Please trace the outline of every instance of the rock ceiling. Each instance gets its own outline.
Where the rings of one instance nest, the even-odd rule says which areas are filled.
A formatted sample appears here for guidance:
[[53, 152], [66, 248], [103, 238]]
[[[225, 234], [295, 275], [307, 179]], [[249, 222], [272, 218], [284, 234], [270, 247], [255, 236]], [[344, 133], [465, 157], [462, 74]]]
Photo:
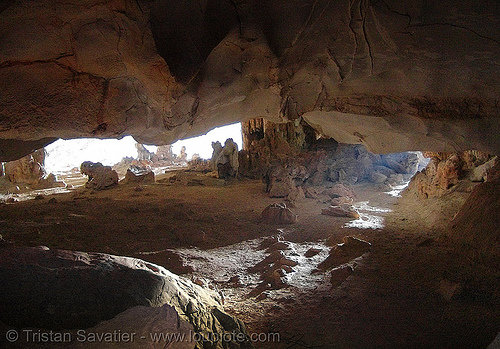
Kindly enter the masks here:
[[423, 0], [202, 0], [198, 1], [166, 0], [12, 0], [0, 2], [0, 160], [11, 160], [57, 138], [96, 137], [118, 138], [130, 134], [143, 143], [167, 144], [177, 139], [199, 134], [219, 125], [261, 117], [278, 122], [303, 118], [320, 133], [347, 143], [364, 143], [373, 152], [389, 152], [420, 149], [446, 151], [472, 149], [500, 154], [500, 5], [499, 1]]

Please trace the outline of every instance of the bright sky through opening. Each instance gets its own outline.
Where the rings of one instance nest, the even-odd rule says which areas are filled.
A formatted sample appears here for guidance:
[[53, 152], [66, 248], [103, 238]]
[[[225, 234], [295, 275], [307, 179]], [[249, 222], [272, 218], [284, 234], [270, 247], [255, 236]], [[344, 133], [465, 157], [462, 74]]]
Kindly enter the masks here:
[[[102, 164], [111, 166], [121, 161], [123, 157], [130, 157], [137, 158], [137, 151], [135, 147], [136, 142], [130, 135], [120, 140], [112, 139], [95, 139], [89, 138], [66, 140], [61, 139], [49, 145], [45, 148], [47, 153], [45, 164], [46, 171], [50, 173], [59, 173], [68, 171], [75, 167], [79, 167], [83, 161], [101, 162]], [[242, 143], [241, 124], [237, 123], [213, 129], [205, 135], [175, 142], [172, 146], [174, 154], [179, 154], [182, 146], [185, 146], [188, 159], [191, 159], [192, 155], [198, 153], [202, 158], [209, 159], [212, 153], [212, 142], [219, 141], [223, 144], [227, 138], [232, 138], [238, 145], [238, 149], [241, 149]], [[156, 146], [145, 146], [152, 152], [156, 151]]]

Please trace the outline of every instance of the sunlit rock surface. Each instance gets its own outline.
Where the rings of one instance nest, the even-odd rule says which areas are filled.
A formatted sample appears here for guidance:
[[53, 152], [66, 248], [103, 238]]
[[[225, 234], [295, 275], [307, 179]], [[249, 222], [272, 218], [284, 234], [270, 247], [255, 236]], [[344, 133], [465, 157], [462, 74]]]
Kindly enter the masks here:
[[13, 141], [49, 142], [52, 137], [121, 137], [130, 133], [141, 143], [169, 144], [176, 139], [203, 133], [215, 126], [258, 117], [281, 121], [303, 118], [318, 131], [343, 143], [364, 143], [372, 152], [396, 152], [410, 150], [450, 151], [475, 149], [491, 153], [500, 153], [499, 84], [500, 31], [497, 2], [492, 0], [480, 2], [451, 0], [432, 3], [409, 0], [401, 1], [266, 1], [248, 0], [233, 2], [227, 0], [194, 2], [133, 0], [87, 1], [12, 0], [0, 7], [0, 137], [6, 141], [0, 154], [2, 158], [25, 155], [13, 155]]

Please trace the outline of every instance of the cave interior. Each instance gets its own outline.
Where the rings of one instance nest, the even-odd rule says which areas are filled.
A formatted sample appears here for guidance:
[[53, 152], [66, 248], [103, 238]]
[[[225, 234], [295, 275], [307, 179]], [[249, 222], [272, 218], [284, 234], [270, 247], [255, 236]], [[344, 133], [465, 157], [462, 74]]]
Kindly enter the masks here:
[[[500, 5], [499, 1], [285, 0], [6, 0], [0, 2], [0, 346], [7, 348], [400, 348], [500, 348], [500, 47]], [[227, 125], [236, 127], [237, 135], [219, 131], [219, 139], [207, 137], [200, 151], [176, 144]], [[50, 158], [73, 160], [64, 170], [49, 170]], [[131, 154], [108, 161], [111, 155], [127, 147]], [[87, 158], [81, 156], [91, 143], [98, 144]], [[115, 149], [100, 141], [121, 139]], [[80, 142], [71, 152], [66, 146], [73, 140]]]

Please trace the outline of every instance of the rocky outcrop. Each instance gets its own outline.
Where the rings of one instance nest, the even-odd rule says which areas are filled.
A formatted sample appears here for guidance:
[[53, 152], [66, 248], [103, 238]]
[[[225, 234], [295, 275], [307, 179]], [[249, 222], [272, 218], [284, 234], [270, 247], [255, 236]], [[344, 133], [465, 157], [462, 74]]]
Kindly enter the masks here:
[[328, 257], [322, 262], [318, 266], [318, 270], [327, 270], [336, 267], [340, 266], [349, 262], [371, 251], [371, 243], [352, 236], [347, 236], [343, 238], [343, 242], [338, 244], [333, 248], [331, 250]]
[[15, 183], [36, 184], [42, 180], [46, 175], [45, 168], [44, 170], [45, 153], [44, 149], [40, 149], [18, 160], [5, 163], [5, 174], [11, 183]]
[[474, 188], [462, 207], [453, 219], [446, 234], [462, 248], [466, 251], [468, 257], [476, 262], [482, 263], [497, 270], [500, 268], [500, 215], [497, 213], [500, 212], [500, 163], [488, 171], [487, 180]]
[[232, 138], [227, 138], [224, 145], [222, 148], [219, 142], [212, 143], [213, 151], [211, 162], [218, 172], [219, 178], [225, 179], [237, 177], [238, 173], [239, 166], [238, 151], [238, 147]]
[[[240, 153], [241, 175], [255, 178], [263, 178], [266, 182], [266, 189], [270, 197], [286, 198], [293, 201], [297, 198], [310, 196], [317, 197], [322, 191], [321, 187], [328, 187], [332, 190], [342, 183], [347, 185], [368, 182], [383, 186], [400, 184], [409, 179], [417, 170], [421, 162], [420, 153], [414, 152], [376, 155], [370, 152], [362, 145], [339, 144], [335, 140], [319, 138], [309, 126], [300, 122], [277, 124], [260, 119], [248, 121], [242, 126], [246, 149]], [[355, 198], [352, 192], [334, 196]], [[318, 193], [312, 194], [315, 190], [310, 187], [318, 188]], [[335, 203], [331, 203], [337, 205], [350, 202]]]
[[23, 186], [32, 189], [43, 189], [55, 187], [63, 187], [67, 186], [64, 182], [60, 181], [52, 174], [47, 174], [44, 167], [45, 157], [45, 153], [44, 149], [40, 149], [18, 160], [7, 162], [1, 165], [2, 168], [1, 175], [5, 175], [9, 182], [19, 188]]
[[88, 161], [81, 163], [80, 170], [81, 173], [88, 176], [88, 180], [84, 187], [99, 190], [106, 189], [114, 186], [118, 184], [118, 173], [109, 166], [104, 166], [100, 163], [95, 163]]
[[468, 151], [459, 153], [437, 153], [427, 152], [423, 154], [432, 160], [425, 169], [415, 175], [406, 191], [408, 193], [413, 193], [418, 197], [422, 198], [435, 197], [440, 197], [454, 190], [469, 190], [464, 186], [469, 186], [470, 181], [481, 181], [487, 178], [488, 169], [492, 168], [496, 161], [496, 157], [477, 151]]
[[[5, 160], [31, 153], [33, 144], [44, 145], [58, 137], [121, 137], [130, 133], [141, 143], [170, 144], [177, 139], [201, 134], [218, 125], [260, 117], [280, 122], [298, 120], [300, 116], [320, 134], [332, 137], [342, 143], [363, 143], [370, 151], [381, 153], [415, 150], [451, 151], [476, 149], [493, 154], [500, 154], [498, 104], [500, 36], [496, 19], [497, 1], [488, 0], [477, 6], [476, 2], [455, 0], [430, 4], [411, 0], [367, 2], [362, 0], [329, 2], [272, 0], [264, 4], [256, 0], [230, 1], [182, 2], [178, 0], [138, 1], [129, 0], [70, 2], [59, 0], [12, 0], [2, 5], [0, 16], [1, 43], [0, 48], [0, 139], [5, 140], [0, 157]], [[28, 142], [25, 151], [14, 150], [18, 141]]]
[[[97, 253], [91, 253], [24, 247], [6, 247], [0, 249], [0, 273], [2, 280], [0, 287], [1, 298], [0, 305], [0, 321], [11, 326], [53, 329], [92, 328], [104, 329], [114, 324], [143, 329], [162, 313], [167, 312], [168, 317], [164, 321], [176, 316], [175, 331], [184, 331], [188, 328], [184, 322], [191, 324], [195, 332], [210, 338], [220, 338], [225, 333], [241, 333], [245, 339], [245, 328], [242, 322], [223, 312], [220, 302], [216, 294], [172, 273], [161, 267], [138, 259]], [[197, 343], [196, 348], [252, 348], [251, 344], [245, 340], [238, 342], [209, 341]], [[160, 307], [166, 304], [176, 309], [174, 314], [168, 307], [154, 311], [138, 307]], [[133, 314], [139, 316], [133, 325], [128, 321]], [[155, 325], [161, 326], [165, 322], [160, 322]], [[111, 322], [102, 323], [103, 319]], [[169, 321], [170, 326], [175, 324]]]
[[[159, 307], [136, 306], [127, 310], [110, 320], [104, 321], [93, 327], [79, 333], [78, 341], [73, 345], [69, 345], [71, 349], [83, 349], [95, 347], [98, 341], [100, 349], [108, 349], [117, 348], [118, 344], [122, 347], [133, 349], [138, 349], [146, 347], [153, 349], [164, 349], [168, 342], [168, 348], [177, 349], [194, 349], [196, 344], [192, 325], [186, 321], [181, 319], [174, 307], [167, 305]], [[93, 338], [97, 341], [92, 342]]]
[[137, 160], [142, 161], [146, 160], [147, 161], [152, 160], [153, 154], [153, 153], [148, 150], [143, 144], [137, 143], [135, 145], [137, 152]]

